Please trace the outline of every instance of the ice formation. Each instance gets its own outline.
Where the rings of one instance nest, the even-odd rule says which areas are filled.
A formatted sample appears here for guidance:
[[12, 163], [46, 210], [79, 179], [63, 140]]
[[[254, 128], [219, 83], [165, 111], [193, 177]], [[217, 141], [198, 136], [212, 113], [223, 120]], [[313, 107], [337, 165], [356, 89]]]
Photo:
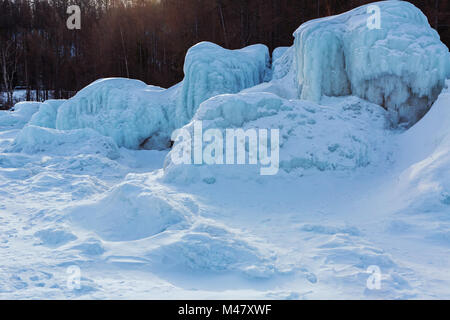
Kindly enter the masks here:
[[[241, 128], [245, 131], [252, 129], [279, 129], [279, 168], [281, 173], [302, 172], [306, 170], [317, 170], [322, 171], [355, 169], [377, 163], [379, 159], [387, 157], [382, 142], [385, 138], [386, 118], [386, 111], [379, 106], [367, 102], [356, 97], [337, 98], [328, 98], [326, 105], [319, 105], [313, 102], [297, 100], [287, 100], [266, 92], [251, 92], [216, 96], [201, 104], [192, 121], [183, 128], [189, 133], [192, 139], [189, 144], [194, 151], [194, 126], [201, 121], [203, 133], [210, 129], [220, 129], [224, 142], [226, 138], [226, 128]], [[175, 163], [174, 158], [186, 148], [179, 145], [185, 143], [184, 137], [175, 138], [175, 145], [166, 158], [164, 169], [166, 181], [188, 182], [201, 181], [210, 184], [221, 178], [258, 179], [263, 164], [252, 165], [246, 160], [246, 165], [196, 165], [180, 163]], [[207, 148], [211, 143], [204, 142], [202, 146], [204, 154]], [[226, 157], [227, 147], [225, 142], [223, 146], [224, 159]], [[249, 144], [246, 144], [247, 160]], [[193, 160], [193, 152], [189, 153]], [[237, 145], [234, 150], [237, 155]]]
[[39, 105], [39, 111], [34, 114], [29, 122], [29, 124], [42, 127], [51, 128], [56, 128], [56, 120], [58, 109], [66, 100], [59, 100], [51, 99], [53, 100], [48, 100], [44, 102]]
[[160, 87], [150, 86], [138, 80], [115, 78], [98, 80], [83, 89], [70, 99], [59, 107], [56, 122], [56, 129], [67, 130], [83, 128], [91, 128], [106, 136], [112, 137], [119, 147], [124, 147], [137, 150], [140, 146], [149, 145], [157, 148], [166, 146], [170, 142], [168, 138], [172, 130], [173, 116], [179, 86], [175, 86], [166, 90]]
[[260, 83], [265, 79], [269, 63], [269, 55], [268, 48], [264, 45], [254, 45], [238, 50], [228, 50], [209, 42], [201, 42], [189, 49], [186, 56], [184, 66], [184, 72], [185, 76], [179, 104], [177, 110], [178, 126], [186, 124], [194, 116], [195, 112], [201, 103], [209, 98], [219, 94], [232, 93], [236, 93], [246, 88], [254, 86]]
[[266, 92], [273, 93], [280, 97], [287, 99], [298, 99], [298, 94], [297, 85], [295, 79], [295, 72], [292, 66], [294, 50], [294, 47], [281, 47], [275, 49], [273, 53], [271, 73], [272, 77], [271, 81], [262, 83], [253, 87], [242, 90], [243, 93], [256, 92]]
[[[91, 128], [106, 136], [112, 137], [119, 147], [124, 147], [134, 149], [140, 148], [161, 150], [169, 147], [171, 132], [176, 128], [189, 122], [200, 103], [209, 98], [218, 94], [237, 92], [245, 88], [253, 86], [263, 81], [266, 74], [269, 61], [269, 56], [267, 47], [263, 45], [255, 45], [239, 50], [227, 50], [209, 42], [202, 42], [191, 48], [187, 53], [184, 67], [185, 75], [184, 81], [166, 90], [155, 86], [147, 86], [143, 81], [115, 78], [98, 80], [80, 91], [77, 95], [60, 106], [57, 112], [55, 128], [63, 130], [67, 130], [83, 128]], [[48, 127], [53, 127], [53, 119], [56, 103], [47, 103], [35, 118], [31, 124]]]
[[[337, 96], [352, 94], [383, 106], [390, 111], [393, 122], [413, 124], [428, 110], [444, 85], [450, 62], [450, 55], [447, 47], [440, 41], [439, 34], [431, 28], [425, 15], [411, 3], [402, 1], [382, 1], [363, 6], [339, 15], [310, 21], [301, 25], [295, 33], [295, 58], [296, 77], [302, 98], [318, 102], [322, 95]], [[380, 28], [376, 24], [379, 17]], [[379, 16], [375, 16], [379, 7]]]
[[272, 62], [274, 62], [284, 55], [291, 47], [278, 47], [274, 49], [272, 53]]

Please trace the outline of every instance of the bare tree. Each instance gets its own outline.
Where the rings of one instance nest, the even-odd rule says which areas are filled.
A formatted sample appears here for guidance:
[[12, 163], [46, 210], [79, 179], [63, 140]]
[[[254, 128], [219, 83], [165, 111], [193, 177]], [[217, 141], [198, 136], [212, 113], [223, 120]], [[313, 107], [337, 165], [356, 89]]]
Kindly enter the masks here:
[[19, 54], [16, 47], [16, 43], [12, 40], [6, 40], [0, 47], [0, 61], [3, 78], [3, 85], [5, 89], [7, 96], [7, 105], [11, 107], [13, 105], [14, 81], [17, 70], [19, 59]]

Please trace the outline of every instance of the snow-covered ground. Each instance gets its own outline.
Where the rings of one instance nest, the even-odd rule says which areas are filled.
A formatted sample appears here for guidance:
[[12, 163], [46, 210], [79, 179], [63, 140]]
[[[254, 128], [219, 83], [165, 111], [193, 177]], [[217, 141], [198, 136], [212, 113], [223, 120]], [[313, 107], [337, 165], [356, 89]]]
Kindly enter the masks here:
[[[423, 41], [437, 41], [434, 45], [422, 46], [432, 80], [423, 79], [424, 108], [428, 109], [428, 99], [433, 99], [433, 105], [423, 118], [408, 129], [394, 127], [393, 114], [358, 92], [393, 92], [389, 82], [365, 82], [362, 91], [356, 90], [353, 81], [349, 92], [330, 92], [334, 88], [322, 84], [319, 99], [301, 100], [303, 87], [298, 81], [311, 79], [310, 69], [299, 79], [298, 59], [302, 44], [274, 51], [272, 67], [268, 69], [264, 45], [229, 52], [205, 42], [191, 49], [185, 70], [193, 68], [182, 83], [166, 90], [133, 80], [111, 79], [97, 81], [68, 101], [53, 100], [43, 103], [22, 103], [12, 112], [0, 111], [0, 298], [25, 298], [250, 299], [373, 299], [450, 298], [450, 82], [447, 69], [449, 56], [426, 23], [416, 28], [426, 30]], [[171, 150], [166, 147], [172, 130], [182, 127], [187, 132], [194, 132], [198, 122], [220, 135], [230, 128], [279, 130], [279, 169], [276, 175], [260, 175], [260, 165], [193, 165], [175, 163], [173, 157], [181, 142], [177, 140]], [[346, 21], [370, 38], [370, 31], [354, 21], [371, 16], [363, 7], [350, 14], [316, 21], [300, 28], [297, 34], [313, 26], [315, 33], [323, 22], [326, 33], [330, 32], [328, 23], [338, 23], [343, 29]], [[377, 3], [391, 20], [403, 9], [402, 22], [422, 21], [420, 10], [399, 1]], [[398, 75], [406, 86], [415, 84], [413, 72], [404, 77], [401, 71]], [[365, 60], [350, 57], [353, 71], [361, 69]], [[386, 51], [409, 63], [412, 56], [405, 53], [402, 59], [392, 47]], [[384, 46], [393, 40], [378, 36], [370, 39]], [[437, 83], [442, 87], [437, 100], [431, 94]], [[414, 43], [411, 29], [402, 44]], [[330, 41], [331, 53], [340, 46]], [[417, 110], [415, 105], [410, 108], [413, 120]], [[305, 62], [312, 58], [304, 52]], [[347, 60], [346, 50], [340, 53]]]

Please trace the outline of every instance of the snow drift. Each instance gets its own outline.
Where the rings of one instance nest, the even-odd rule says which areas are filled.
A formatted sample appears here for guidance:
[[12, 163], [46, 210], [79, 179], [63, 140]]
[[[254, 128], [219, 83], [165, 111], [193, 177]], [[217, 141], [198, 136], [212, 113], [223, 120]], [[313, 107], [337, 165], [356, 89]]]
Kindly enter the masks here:
[[295, 33], [295, 60], [296, 76], [301, 98], [319, 102], [322, 95], [337, 96], [353, 94], [382, 106], [389, 110], [394, 123], [407, 123], [411, 125], [423, 116], [437, 97], [443, 86], [449, 69], [450, 55], [448, 49], [440, 40], [438, 33], [430, 27], [425, 15], [411, 3], [402, 1], [384, 1], [371, 4], [380, 9], [381, 28], [369, 28], [368, 24], [372, 23], [373, 7], [365, 5], [340, 15], [310, 21], [301, 25]]
[[201, 103], [209, 98], [220, 94], [231, 93], [236, 93], [246, 88], [254, 86], [260, 83], [264, 80], [269, 64], [270, 58], [268, 48], [264, 45], [259, 44], [250, 46], [239, 50], [228, 50], [209, 42], [202, 42], [190, 48], [186, 55], [184, 66], [184, 71], [185, 77], [183, 81], [183, 86], [181, 94], [181, 99], [177, 111], [177, 117], [179, 120], [179, 127], [190, 121]]

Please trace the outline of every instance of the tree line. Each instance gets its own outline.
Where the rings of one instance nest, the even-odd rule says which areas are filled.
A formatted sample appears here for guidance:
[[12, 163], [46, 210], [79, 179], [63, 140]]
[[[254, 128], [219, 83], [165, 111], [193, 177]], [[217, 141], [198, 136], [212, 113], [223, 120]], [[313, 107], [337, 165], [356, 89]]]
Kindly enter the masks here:
[[[272, 50], [279, 46], [290, 46], [293, 41], [292, 33], [303, 22], [316, 18], [340, 13], [373, 1], [367, 0], [0, 0], [0, 89], [7, 94], [3, 105], [9, 107], [13, 104], [12, 90], [19, 88], [25, 90], [27, 99], [67, 98], [94, 80], [104, 77], [126, 77], [139, 79], [147, 83], [167, 87], [182, 80], [184, 58], [188, 48], [200, 41], [210, 41], [227, 48], [234, 49], [257, 43], [264, 43]], [[447, 0], [412, 0], [426, 15], [431, 25], [438, 30], [444, 43], [450, 45], [450, 6]], [[70, 30], [66, 27], [67, 9], [71, 5], [78, 5], [81, 9], [81, 30]]]

